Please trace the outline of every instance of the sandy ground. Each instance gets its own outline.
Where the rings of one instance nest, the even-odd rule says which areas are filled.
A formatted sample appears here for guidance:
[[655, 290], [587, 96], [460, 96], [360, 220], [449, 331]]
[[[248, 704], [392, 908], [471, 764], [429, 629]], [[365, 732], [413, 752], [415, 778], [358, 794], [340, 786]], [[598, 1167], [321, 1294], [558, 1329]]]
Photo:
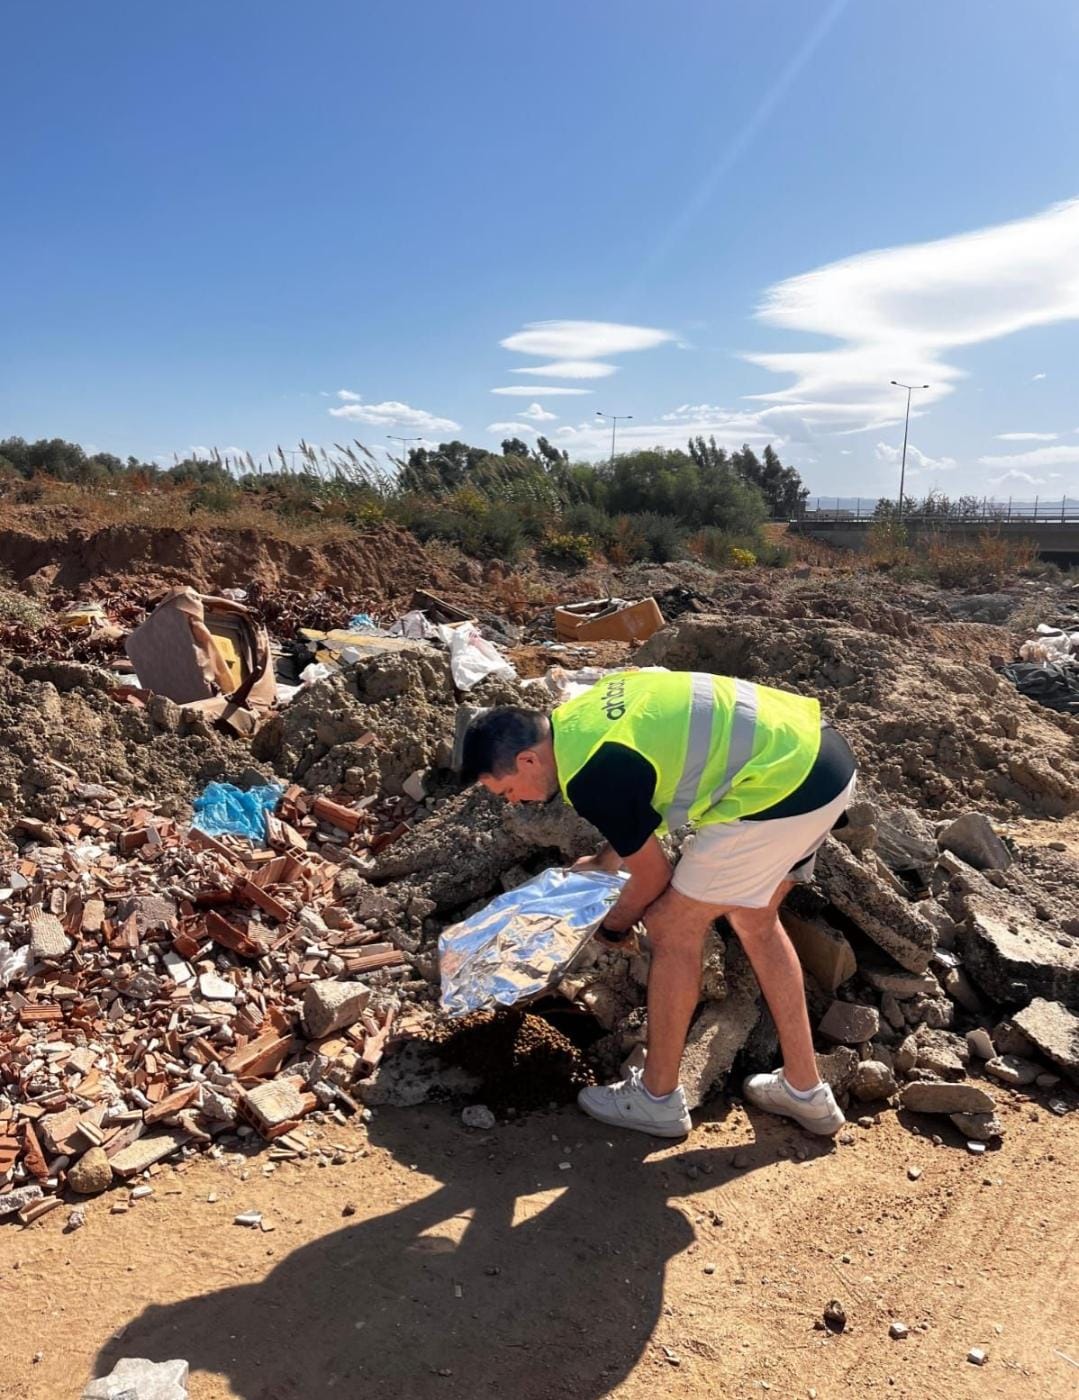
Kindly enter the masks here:
[[[614, 1134], [568, 1108], [470, 1133], [448, 1106], [377, 1113], [367, 1129], [310, 1127], [312, 1143], [340, 1149], [338, 1165], [283, 1161], [266, 1175], [267, 1154], [163, 1168], [153, 1179], [154, 1193], [120, 1216], [110, 1211], [126, 1190], [89, 1201], [84, 1228], [65, 1234], [66, 1206], [27, 1230], [2, 1229], [4, 1327], [0, 1329], [0, 1392], [6, 1400], [71, 1400], [92, 1371], [107, 1372], [119, 1355], [189, 1359], [193, 1400], [308, 1400], [322, 1396], [447, 1400], [644, 1397], [831, 1397], [881, 1394], [912, 1400], [1079, 1396], [1079, 1225], [1076, 1214], [1079, 1112], [1058, 1118], [1037, 1100], [1000, 1093], [1005, 1145], [981, 1157], [970, 1156], [946, 1120], [903, 1123], [889, 1110], [846, 1143], [824, 1144], [777, 1120], [719, 1100], [686, 1143], [665, 1146], [636, 1134]], [[832, 1297], [844, 1304], [849, 1324], [840, 1337], [813, 1328]], [[268, 1232], [233, 1225], [238, 1210], [263, 1211]], [[899, 1319], [912, 1329], [906, 1341], [889, 1340], [888, 1322]], [[981, 1369], [965, 1359], [974, 1345], [990, 1352]]]

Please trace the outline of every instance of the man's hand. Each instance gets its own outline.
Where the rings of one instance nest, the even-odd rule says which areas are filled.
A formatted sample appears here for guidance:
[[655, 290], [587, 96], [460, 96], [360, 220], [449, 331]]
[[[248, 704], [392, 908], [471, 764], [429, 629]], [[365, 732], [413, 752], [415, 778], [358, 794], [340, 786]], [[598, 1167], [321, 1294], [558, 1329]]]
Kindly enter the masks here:
[[619, 931], [610, 928], [603, 922], [597, 929], [594, 936], [600, 942], [612, 947], [619, 947], [630, 939], [633, 931], [632, 927]]
[[605, 873], [615, 873], [621, 867], [621, 859], [611, 846], [605, 844], [598, 852], [591, 856], [583, 857], [574, 862], [570, 869], [584, 871], [595, 871]]

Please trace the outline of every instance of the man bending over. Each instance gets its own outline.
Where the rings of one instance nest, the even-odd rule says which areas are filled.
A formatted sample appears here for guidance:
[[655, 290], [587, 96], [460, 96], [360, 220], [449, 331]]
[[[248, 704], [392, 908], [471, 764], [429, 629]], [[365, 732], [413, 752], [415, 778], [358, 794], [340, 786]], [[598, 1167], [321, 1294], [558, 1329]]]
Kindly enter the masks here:
[[[643, 919], [651, 945], [645, 1066], [617, 1084], [581, 1090], [578, 1105], [595, 1119], [659, 1136], [683, 1136], [692, 1126], [678, 1074], [689, 1026], [698, 1002], [704, 949], [713, 921], [725, 915], [748, 955], [777, 1028], [784, 1065], [775, 1072], [748, 1077], [742, 1090], [749, 1101], [823, 1135], [835, 1134], [845, 1121], [829, 1086], [821, 1082], [813, 1049], [800, 962], [777, 913], [793, 882], [811, 878], [816, 852], [852, 800], [856, 765], [847, 743], [821, 719], [818, 701], [760, 685], [705, 673], [630, 671], [609, 676], [547, 715], [519, 707], [493, 708], [472, 721], [463, 740], [463, 776], [514, 802], [548, 802], [557, 792], [602, 834], [608, 844], [577, 867], [628, 871], [630, 876], [599, 934], [615, 944]], [[687, 825], [695, 828], [674, 870], [656, 836]]]

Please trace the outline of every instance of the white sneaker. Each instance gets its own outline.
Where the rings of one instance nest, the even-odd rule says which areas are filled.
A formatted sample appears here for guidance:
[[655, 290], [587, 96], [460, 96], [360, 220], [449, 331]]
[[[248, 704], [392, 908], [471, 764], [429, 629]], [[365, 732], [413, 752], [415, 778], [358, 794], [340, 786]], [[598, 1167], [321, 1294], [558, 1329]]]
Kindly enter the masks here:
[[627, 1078], [612, 1085], [585, 1088], [579, 1092], [577, 1100], [579, 1106], [586, 1114], [604, 1123], [643, 1132], [660, 1137], [683, 1137], [691, 1131], [692, 1124], [681, 1086], [663, 1100], [653, 1099], [644, 1088], [640, 1069], [632, 1068]]
[[778, 1115], [792, 1118], [808, 1131], [825, 1136], [834, 1135], [847, 1121], [835, 1100], [831, 1087], [823, 1082], [816, 1087], [809, 1098], [797, 1098], [786, 1083], [782, 1068], [772, 1073], [763, 1073], [750, 1076], [743, 1083], [743, 1096], [757, 1107]]

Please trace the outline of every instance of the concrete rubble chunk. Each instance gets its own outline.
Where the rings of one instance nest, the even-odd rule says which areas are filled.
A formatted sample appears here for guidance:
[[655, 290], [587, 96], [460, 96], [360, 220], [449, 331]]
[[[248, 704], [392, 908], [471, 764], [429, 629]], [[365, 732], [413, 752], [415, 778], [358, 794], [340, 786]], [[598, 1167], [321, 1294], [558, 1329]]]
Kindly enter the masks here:
[[140, 1358], [125, 1358], [117, 1363], [108, 1376], [91, 1382], [83, 1390], [81, 1400], [187, 1400], [189, 1365], [184, 1359], [158, 1362]]
[[113, 1174], [122, 1179], [131, 1177], [169, 1156], [190, 1141], [191, 1133], [178, 1128], [165, 1128], [142, 1136], [110, 1158]]
[[924, 1081], [907, 1084], [901, 1091], [900, 1098], [903, 1107], [913, 1112], [936, 1114], [969, 1113], [992, 1113], [995, 1107], [994, 1099], [990, 1093], [973, 1084], [941, 1081]]
[[968, 1047], [973, 1054], [984, 1060], [992, 1059], [997, 1053], [989, 1032], [983, 1027], [977, 1027], [967, 1032], [966, 1039]]
[[1059, 942], [1037, 925], [1033, 919], [1017, 909], [1011, 914], [981, 897], [969, 897], [967, 918], [958, 930], [957, 941], [964, 968], [978, 986], [992, 999], [1007, 1006], [1024, 1005], [1035, 999], [1060, 1002], [1073, 1011], [1079, 1011], [1079, 945], [1068, 946]]
[[245, 1091], [242, 1096], [240, 1108], [243, 1115], [259, 1132], [268, 1137], [276, 1136], [286, 1124], [294, 1122], [302, 1117], [314, 1107], [313, 1095], [304, 1093], [294, 1077], [273, 1080]]
[[14, 1214], [43, 1197], [42, 1188], [35, 1184], [30, 1184], [0, 1195], [0, 1217]]
[[840, 1044], [857, 1045], [866, 1043], [876, 1035], [880, 1027], [880, 1014], [875, 1008], [836, 1000], [831, 1005], [819, 1025], [819, 1032], [827, 1038]]
[[55, 1156], [67, 1150], [67, 1140], [77, 1131], [80, 1115], [79, 1109], [69, 1108], [45, 1116], [38, 1121], [37, 1128], [39, 1138], [47, 1151]]
[[198, 983], [200, 995], [207, 1000], [216, 1001], [231, 1001], [235, 999], [237, 994], [237, 988], [235, 983], [214, 973], [204, 973], [199, 976]]
[[[1036, 1053], [1036, 1048], [1033, 1043], [1019, 1028], [1013, 1019], [1005, 1018], [992, 1028], [991, 1041], [994, 1047], [994, 1054], [1003, 1055], [1007, 1054], [1018, 1055], [1024, 1058], [1032, 1058]], [[992, 1058], [991, 1054], [985, 1058]]]
[[877, 1060], [866, 1060], [858, 1063], [853, 1077], [852, 1090], [855, 1097], [864, 1103], [888, 1098], [897, 1091], [895, 1076], [889, 1066]]
[[877, 840], [875, 848], [879, 858], [894, 872], [914, 870], [922, 872], [930, 872], [938, 856], [937, 842], [933, 825], [910, 808], [881, 808], [877, 815]]
[[163, 959], [164, 965], [169, 975], [178, 986], [184, 986], [192, 984], [195, 979], [195, 973], [190, 964], [173, 949], [168, 949], [164, 954]]
[[1016, 1055], [1001, 1055], [989, 1059], [985, 1065], [985, 1072], [1010, 1087], [1024, 1087], [1034, 1083], [1040, 1070], [1037, 1065]]
[[97, 1195], [104, 1191], [111, 1185], [113, 1178], [113, 1168], [102, 1146], [93, 1146], [70, 1167], [67, 1174], [67, 1184], [72, 1190], [81, 1195]]
[[358, 1021], [370, 998], [370, 989], [362, 983], [324, 980], [309, 984], [305, 991], [302, 1008], [303, 1021], [308, 1034], [313, 1039], [321, 1039], [335, 1032], [346, 1028]]
[[839, 1046], [829, 1054], [816, 1055], [818, 1071], [822, 1080], [830, 1086], [837, 1097], [845, 1093], [850, 1089], [859, 1065], [858, 1055], [854, 1050], [846, 1046]]
[[928, 968], [936, 943], [936, 933], [933, 925], [918, 912], [917, 908], [875, 878], [871, 869], [840, 842], [829, 840], [819, 852], [816, 871], [817, 882], [828, 899], [898, 963], [909, 971], [920, 973]]
[[1056, 1065], [1075, 1083], [1079, 1085], [1079, 1015], [1062, 1005], [1037, 997], [1025, 1008], [1013, 1017], [1014, 1023], [1043, 1056]]
[[962, 968], [957, 967], [947, 969], [942, 973], [941, 984], [949, 997], [965, 1010], [976, 1016], [983, 1014], [985, 1007], [982, 999]]
[[138, 932], [140, 936], [159, 929], [169, 929], [177, 918], [177, 906], [174, 900], [157, 895], [136, 895], [122, 901], [118, 907], [116, 916], [118, 921], [122, 922], [134, 915]]
[[700, 1106], [712, 1090], [720, 1085], [754, 1029], [760, 1014], [759, 990], [742, 950], [731, 944], [728, 949], [727, 973], [728, 997], [721, 1003], [706, 1003], [691, 1026], [682, 1063], [681, 1080], [688, 1107], [694, 1109]]
[[938, 836], [940, 847], [958, 856], [968, 864], [979, 870], [1003, 870], [1008, 868], [1012, 862], [1011, 854], [994, 830], [989, 819], [980, 813], [971, 812], [963, 815], [948, 825]]
[[861, 973], [874, 989], [882, 993], [889, 992], [898, 1000], [905, 1000], [920, 995], [935, 997], [940, 995], [940, 985], [931, 972], [913, 973], [901, 968], [891, 968], [875, 965], [863, 965], [860, 969]]
[[29, 922], [31, 933], [30, 948], [32, 957], [36, 961], [57, 960], [65, 956], [72, 946], [72, 941], [66, 934], [62, 924], [57, 916], [40, 909], [32, 909], [29, 915]]
[[970, 1059], [970, 1051], [964, 1037], [946, 1030], [922, 1025], [910, 1037], [917, 1067], [942, 1079], [963, 1076]]
[[999, 1119], [994, 1113], [984, 1112], [966, 1113], [968, 1112], [950, 1114], [951, 1121], [965, 1138], [981, 1142], [986, 1142], [1003, 1135], [1004, 1129]]
[[822, 919], [804, 917], [789, 910], [783, 910], [781, 919], [803, 965], [822, 990], [833, 992], [853, 975], [857, 969], [855, 954], [845, 935]]

